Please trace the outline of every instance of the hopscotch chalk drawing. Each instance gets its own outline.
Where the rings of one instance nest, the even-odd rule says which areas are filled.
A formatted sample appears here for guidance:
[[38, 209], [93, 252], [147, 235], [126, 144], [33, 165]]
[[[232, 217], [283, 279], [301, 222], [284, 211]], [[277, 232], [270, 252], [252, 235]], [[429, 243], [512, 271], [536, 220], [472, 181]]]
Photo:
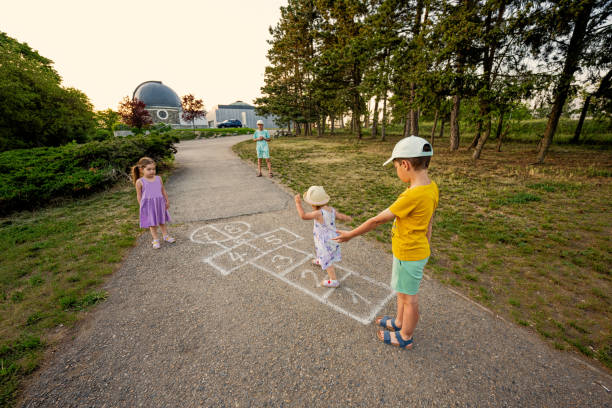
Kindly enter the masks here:
[[319, 285], [321, 273], [317, 274], [311, 267], [312, 254], [291, 246], [304, 238], [282, 227], [259, 234], [254, 233], [248, 223], [240, 221], [221, 224], [210, 224], [200, 227], [193, 231], [190, 237], [191, 241], [202, 245], [205, 255], [202, 261], [210, 266], [221, 275], [226, 276], [246, 265], [251, 265], [286, 283], [337, 311], [346, 315], [364, 324], [370, 323], [379, 312], [394, 295], [392, 289], [387, 285], [340, 265], [335, 265], [338, 279], [343, 284], [337, 289], [324, 288]]

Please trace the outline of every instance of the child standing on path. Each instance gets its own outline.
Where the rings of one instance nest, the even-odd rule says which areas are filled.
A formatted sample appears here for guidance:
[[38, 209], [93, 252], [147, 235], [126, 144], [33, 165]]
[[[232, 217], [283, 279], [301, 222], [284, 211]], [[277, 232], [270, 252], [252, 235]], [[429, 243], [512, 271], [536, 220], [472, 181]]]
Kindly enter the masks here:
[[273, 176], [271, 168], [271, 164], [268, 145], [267, 141], [271, 139], [268, 131], [263, 129], [264, 124], [262, 120], [257, 120], [257, 126], [258, 130], [254, 131], [253, 138], [256, 142], [256, 147], [258, 159], [258, 172], [257, 177], [261, 177], [262, 175], [261, 169], [262, 159], [266, 159], [268, 169], [269, 173], [269, 178]]
[[390, 207], [352, 231], [338, 231], [339, 235], [335, 240], [339, 242], [346, 242], [383, 224], [394, 220], [392, 228], [392, 243], [393, 261], [391, 286], [397, 293], [397, 313], [395, 319], [385, 316], [377, 318], [376, 323], [386, 329], [377, 331], [377, 337], [386, 343], [405, 348], [412, 348], [413, 340], [413, 332], [419, 319], [418, 304], [418, 291], [423, 274], [423, 270], [429, 258], [433, 214], [438, 205], [439, 195], [437, 184], [428, 177], [428, 167], [433, 151], [431, 145], [424, 139], [414, 136], [410, 136], [399, 141], [394, 147], [391, 158], [383, 164], [393, 161], [398, 178], [409, 186]]
[[154, 249], [160, 249], [160, 242], [157, 230], [157, 226], [161, 228], [163, 240], [169, 243], [175, 242], [175, 239], [168, 234], [166, 223], [170, 221], [170, 216], [168, 212], [169, 204], [169, 200], [162, 181], [160, 177], [156, 175], [156, 165], [153, 159], [147, 157], [143, 157], [138, 161], [137, 165], [132, 167], [132, 179], [135, 185], [138, 200], [140, 207], [140, 228], [149, 228], [153, 239], [152, 244]]
[[332, 207], [327, 206], [330, 198], [326, 193], [323, 187], [319, 186], [311, 186], [304, 194], [304, 200], [313, 207], [314, 211], [305, 213], [302, 207], [301, 198], [298, 193], [295, 197], [295, 202], [297, 211], [300, 217], [304, 220], [314, 220], [313, 232], [316, 252], [316, 259], [312, 262], [327, 272], [328, 278], [321, 282], [321, 286], [335, 288], [339, 286], [335, 273], [334, 263], [341, 261], [340, 245], [332, 240], [337, 236], [335, 221], [336, 218], [345, 221], [352, 221], [351, 217], [337, 211]]

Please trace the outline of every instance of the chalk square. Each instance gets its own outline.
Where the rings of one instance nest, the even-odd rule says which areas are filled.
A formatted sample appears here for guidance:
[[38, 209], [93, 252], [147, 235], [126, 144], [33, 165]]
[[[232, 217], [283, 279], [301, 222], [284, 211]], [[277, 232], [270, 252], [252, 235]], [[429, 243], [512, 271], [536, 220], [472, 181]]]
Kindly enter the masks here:
[[263, 252], [267, 252], [284, 245], [287, 245], [302, 239], [302, 237], [290, 231], [280, 227], [279, 229], [262, 234], [255, 238], [249, 241], [249, 245], [259, 249]]
[[214, 227], [223, 233], [228, 235], [231, 238], [237, 238], [249, 231], [251, 227], [248, 223], [240, 221], [231, 222], [220, 224], [213, 224]]
[[262, 252], [246, 244], [242, 244], [234, 248], [229, 249], [217, 254], [206, 260], [209, 263], [217, 269], [224, 275], [228, 274], [249, 262], [252, 259], [260, 255]]
[[[328, 278], [327, 273], [318, 266], [311, 265], [310, 260], [308, 262], [294, 269], [285, 275], [284, 278], [307, 290], [308, 291], [319, 296], [323, 299], [328, 296], [336, 290], [331, 288], [323, 287], [320, 284], [322, 280]], [[346, 278], [348, 273], [347, 271], [336, 268], [336, 278], [341, 281]]]
[[227, 248], [221, 244], [213, 242], [213, 243], [198, 246], [198, 252], [202, 257], [206, 262], [206, 260], [215, 256], [227, 250]]
[[227, 241], [230, 236], [221, 232], [214, 228], [210, 224], [196, 229], [192, 232], [190, 239], [194, 242], [200, 244], [214, 244], [217, 242]]
[[283, 246], [268, 253], [265, 253], [250, 263], [276, 275], [282, 276], [307, 261], [312, 256], [304, 252], [287, 246]]
[[251, 232], [247, 232], [236, 238], [231, 239], [222, 243], [224, 245], [229, 248], [233, 248], [245, 243], [257, 237], [257, 235]]
[[327, 298], [328, 302], [337, 306], [362, 319], [369, 319], [371, 315], [380, 309], [393, 293], [391, 289], [380, 284], [375, 283], [361, 276], [355, 274], [351, 274], [342, 280], [341, 286], [333, 291]]

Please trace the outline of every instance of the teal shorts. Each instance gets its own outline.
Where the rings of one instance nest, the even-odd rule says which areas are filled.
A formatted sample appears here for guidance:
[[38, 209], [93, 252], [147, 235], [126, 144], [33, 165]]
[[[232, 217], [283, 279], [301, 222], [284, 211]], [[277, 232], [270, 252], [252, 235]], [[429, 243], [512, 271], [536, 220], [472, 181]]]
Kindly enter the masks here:
[[391, 280], [391, 288], [397, 292], [410, 295], [417, 295], [423, 275], [424, 268], [428, 261], [429, 257], [418, 261], [401, 261], [394, 256], [393, 259], [392, 275]]
[[269, 159], [270, 157], [269, 152], [269, 148], [267, 142], [263, 141], [258, 141], [256, 146], [258, 159]]

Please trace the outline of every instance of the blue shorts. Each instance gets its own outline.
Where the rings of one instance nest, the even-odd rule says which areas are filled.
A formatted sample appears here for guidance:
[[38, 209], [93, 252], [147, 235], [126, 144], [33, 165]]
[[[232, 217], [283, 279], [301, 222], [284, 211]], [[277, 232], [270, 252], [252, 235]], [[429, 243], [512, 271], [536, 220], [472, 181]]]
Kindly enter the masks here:
[[269, 152], [269, 148], [267, 142], [263, 141], [258, 141], [256, 146], [257, 154], [258, 159], [269, 159], [270, 157]]
[[418, 261], [402, 261], [393, 256], [393, 262], [391, 282], [391, 288], [397, 292], [410, 295], [417, 295], [423, 275], [424, 268], [428, 261], [429, 257]]

